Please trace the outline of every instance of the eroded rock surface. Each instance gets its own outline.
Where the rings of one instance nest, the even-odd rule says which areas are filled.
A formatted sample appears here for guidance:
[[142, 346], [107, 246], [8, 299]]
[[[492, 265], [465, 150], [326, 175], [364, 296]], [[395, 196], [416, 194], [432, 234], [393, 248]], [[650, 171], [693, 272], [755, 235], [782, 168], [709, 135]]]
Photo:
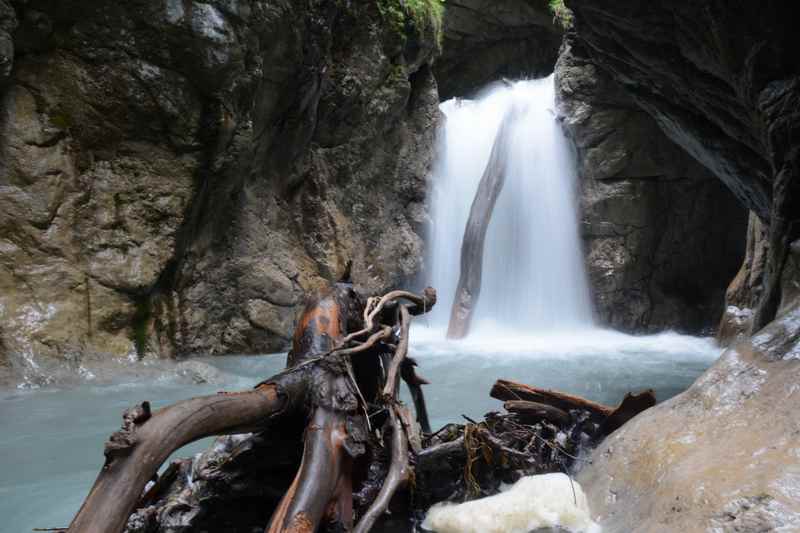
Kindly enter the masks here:
[[551, 73], [556, 60], [561, 39], [561, 29], [555, 22], [546, 0], [447, 0], [446, 6], [442, 57], [436, 61], [435, 70], [442, 99], [469, 96], [477, 90], [492, 82], [504, 77], [512, 79], [541, 77]]
[[628, 331], [675, 329], [691, 332], [708, 331], [716, 325], [722, 312], [725, 287], [740, 265], [746, 230], [746, 212], [723, 183], [663, 134], [655, 122], [601, 69], [591, 61], [582, 45], [570, 35], [565, 41], [556, 68], [558, 111], [563, 128], [575, 145], [580, 179], [581, 227], [586, 248], [587, 266], [597, 315], [601, 322]]
[[627, 0], [600, 3], [589, 0], [567, 0], [574, 15], [574, 31], [595, 64], [609, 73], [658, 124], [667, 135], [722, 180], [744, 205], [768, 225], [769, 247], [761, 298], [753, 318], [757, 330], [767, 324], [782, 305], [782, 279], [791, 243], [800, 238], [800, 180], [796, 179], [800, 168], [800, 105], [800, 68], [796, 59], [800, 36], [784, 2], [736, 4], [735, 8], [723, 1], [697, 2], [686, 0], [649, 3]]
[[577, 476], [590, 500], [590, 507], [607, 532], [737, 532], [794, 531], [800, 529], [800, 413], [797, 406], [800, 401], [800, 306], [794, 306], [754, 337], [731, 348], [687, 391], [642, 413], [604, 441], [591, 455], [592, 463]]
[[421, 266], [421, 224], [426, 220], [425, 185], [438, 115], [436, 86], [429, 65], [437, 49], [432, 26], [385, 19], [374, 2], [204, 1], [139, 1], [122, 3], [34, 0], [0, 2], [0, 365], [23, 367], [35, 378], [37, 355], [76, 360], [86, 353], [119, 355], [260, 352], [283, 348], [304, 292], [338, 276], [352, 259], [354, 280], [365, 290], [383, 290], [415, 274]]

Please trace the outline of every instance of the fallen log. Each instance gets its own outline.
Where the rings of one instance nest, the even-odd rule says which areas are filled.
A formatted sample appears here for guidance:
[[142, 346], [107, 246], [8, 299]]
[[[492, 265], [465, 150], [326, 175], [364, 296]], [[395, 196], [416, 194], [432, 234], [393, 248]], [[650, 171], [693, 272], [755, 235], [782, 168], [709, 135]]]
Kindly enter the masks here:
[[655, 405], [656, 401], [655, 395], [653, 389], [649, 389], [639, 393], [627, 393], [619, 405], [603, 422], [600, 427], [600, 433], [607, 436], [641, 412]]
[[561, 392], [534, 387], [514, 381], [501, 379], [496, 381], [491, 390], [490, 397], [503, 401], [514, 400], [524, 400], [548, 405], [566, 411], [573, 409], [580, 409], [588, 412], [593, 416], [606, 418], [613, 412], [614, 408], [594, 402], [581, 397], [568, 394]]
[[453, 302], [447, 334], [447, 338], [456, 339], [465, 337], [469, 331], [472, 316], [480, 295], [482, 279], [482, 270], [485, 238], [495, 204], [504, 184], [509, 148], [509, 138], [517, 111], [512, 107], [503, 117], [494, 141], [488, 163], [480, 181], [472, 203], [461, 246], [460, 275]]
[[564, 420], [563, 415], [575, 409], [589, 414], [589, 419], [599, 426], [593, 436], [598, 437], [607, 436], [638, 414], [656, 404], [655, 392], [651, 389], [636, 393], [628, 393], [617, 407], [608, 406], [577, 396], [557, 391], [538, 388], [510, 380], [499, 379], [495, 382], [489, 395], [494, 398], [505, 401], [505, 408], [509, 411], [527, 415], [529, 419], [535, 416], [537, 408], [540, 412], [540, 418], [554, 422], [558, 419]]
[[504, 408], [508, 411], [517, 415], [521, 420], [529, 422], [535, 422], [539, 420], [546, 420], [555, 424], [563, 426], [568, 426], [571, 422], [571, 418], [569, 414], [561, 409], [545, 404], [523, 400], [509, 400], [504, 403]]

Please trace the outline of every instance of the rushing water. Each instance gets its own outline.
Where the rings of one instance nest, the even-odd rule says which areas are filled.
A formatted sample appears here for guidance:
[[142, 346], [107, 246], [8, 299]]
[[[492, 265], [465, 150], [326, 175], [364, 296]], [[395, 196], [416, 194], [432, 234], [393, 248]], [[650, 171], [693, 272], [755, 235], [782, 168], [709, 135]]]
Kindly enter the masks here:
[[505, 181], [495, 206], [486, 237], [481, 297], [474, 314], [477, 328], [488, 321], [497, 321], [520, 331], [566, 329], [590, 325], [592, 321], [590, 302], [577, 228], [576, 196], [575, 191], [576, 177], [570, 148], [555, 119], [553, 76], [547, 78], [492, 85], [476, 100], [450, 100], [440, 106], [446, 117], [446, 126], [440, 139], [439, 156], [434, 173], [432, 196], [433, 226], [430, 242], [431, 284], [438, 289], [442, 304], [431, 319], [442, 326], [447, 321], [459, 271], [461, 242], [472, 201], [487, 163], [501, 119], [508, 113], [512, 113]]
[[[602, 403], [617, 404], [626, 391], [652, 387], [661, 401], [685, 389], [720, 353], [714, 341], [669, 333], [647, 336], [632, 336], [594, 327], [578, 238], [575, 204], [575, 178], [567, 146], [553, 116], [553, 78], [494, 86], [475, 101], [447, 102], [442, 107], [448, 119], [434, 182], [434, 232], [431, 238], [432, 284], [439, 290], [439, 304], [430, 317], [419, 318], [411, 329], [411, 355], [420, 363], [420, 373], [432, 382], [425, 388], [433, 428], [502, 408], [500, 403], [487, 395], [496, 378], [509, 378], [543, 387], [564, 390]], [[197, 384], [172, 362], [145, 362], [81, 367], [65, 386], [63, 378], [41, 390], [0, 388], [0, 532], [21, 533], [36, 527], [65, 527], [85, 496], [102, 463], [103, 441], [118, 427], [123, 409], [147, 399], [156, 407], [185, 398], [217, 391], [247, 388], [278, 371], [285, 364], [283, 355], [201, 358], [199, 364], [218, 372], [207, 372], [209, 383]], [[474, 332], [460, 342], [443, 339], [458, 274], [460, 242], [472, 198], [485, 165], [500, 118], [511, 105], [523, 116], [516, 122], [508, 174], [487, 235], [482, 298], [477, 309]], [[194, 453], [207, 444], [207, 440], [177, 452], [181, 455]]]
[[[0, 533], [24, 533], [34, 528], [66, 526], [88, 491], [102, 463], [103, 442], [120, 424], [122, 410], [147, 399], [156, 407], [197, 395], [248, 388], [279, 370], [285, 362], [284, 355], [206, 357], [200, 359], [222, 371], [213, 383], [195, 384], [183, 377], [168, 362], [144, 368], [142, 363], [131, 363], [130, 373], [114, 369], [115, 378], [104, 379], [100, 370], [92, 368], [82, 383], [38, 389], [0, 389]], [[599, 402], [617, 403], [626, 390], [653, 386], [660, 401], [686, 388], [719, 352], [710, 340], [669, 334], [638, 338], [600, 330], [595, 336], [505, 337], [503, 342], [494, 342], [488, 337], [449, 343], [440, 340], [440, 329], [426, 327], [423, 319], [412, 329], [411, 355], [419, 361], [421, 373], [433, 383], [425, 388], [434, 429], [448, 422], [463, 422], [461, 414], [477, 419], [490, 410], [501, 410], [502, 404], [487, 395], [495, 378], [511, 378], [545, 387], [561, 389], [586, 396]], [[207, 445], [207, 440], [179, 451], [177, 455], [191, 455]]]

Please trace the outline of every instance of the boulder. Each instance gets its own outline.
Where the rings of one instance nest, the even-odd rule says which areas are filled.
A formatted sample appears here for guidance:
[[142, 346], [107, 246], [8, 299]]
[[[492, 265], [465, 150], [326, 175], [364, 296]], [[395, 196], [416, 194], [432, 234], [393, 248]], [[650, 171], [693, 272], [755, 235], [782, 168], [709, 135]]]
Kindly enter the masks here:
[[724, 352], [720, 359], [685, 392], [642, 413], [605, 440], [590, 456], [591, 462], [577, 476], [587, 495], [594, 516], [607, 532], [730, 532], [791, 531], [800, 529], [800, 461], [800, 412], [797, 408], [800, 375], [800, 306], [795, 305], [750, 339], [741, 341]]

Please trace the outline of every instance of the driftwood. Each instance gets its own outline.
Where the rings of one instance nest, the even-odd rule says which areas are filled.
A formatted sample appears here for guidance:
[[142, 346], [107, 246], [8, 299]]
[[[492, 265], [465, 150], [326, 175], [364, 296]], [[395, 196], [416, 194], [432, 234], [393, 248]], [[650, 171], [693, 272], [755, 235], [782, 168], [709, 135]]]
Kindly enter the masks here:
[[[105, 462], [90, 492], [67, 531], [90, 532], [164, 533], [168, 531], [209, 531], [287, 533], [382, 530], [387, 512], [416, 521], [432, 503], [444, 500], [458, 501], [497, 493], [502, 483], [512, 483], [524, 475], [570, 470], [585, 443], [607, 434], [651, 403], [652, 392], [629, 396], [615, 409], [555, 391], [545, 391], [510, 381], [497, 381], [491, 395], [504, 399], [509, 414], [488, 413], [483, 421], [449, 425], [432, 434], [423, 429], [427, 422], [421, 385], [427, 382], [415, 373], [415, 362], [408, 357], [408, 337], [411, 318], [432, 308], [436, 298], [432, 288], [420, 295], [396, 290], [382, 297], [364, 299], [347, 283], [338, 283], [307, 305], [296, 330], [286, 369], [247, 391], [196, 398], [153, 411], [147, 401], [125, 412], [122, 429], [111, 436], [105, 448]], [[182, 445], [208, 435], [221, 435], [209, 450], [195, 458], [176, 460], [158, 477], [155, 472], [170, 453]], [[406, 381], [415, 397], [416, 417], [398, 401], [399, 381]]]
[[90, 492], [68, 530], [72, 532], [101, 533], [122, 531], [146, 485], [166, 458], [181, 446], [207, 436], [247, 432], [262, 426], [267, 420], [290, 410], [290, 396], [295, 392], [291, 383], [272, 383], [259, 386], [252, 391], [203, 397], [184, 401], [151, 414], [147, 402], [126, 412], [122, 429], [112, 435], [105, 448], [105, 463]]
[[[167, 457], [178, 447], [207, 436], [252, 432], [267, 433], [278, 424], [307, 419], [300, 468], [274, 512], [266, 532], [315, 532], [323, 522], [337, 524], [348, 531], [353, 525], [353, 462], [362, 456], [372, 437], [369, 412], [385, 411], [383, 429], [391, 437], [392, 461], [385, 488], [363, 515], [369, 521], [356, 526], [357, 531], [367, 531], [400, 484], [408, 479], [408, 436], [401, 423], [397, 401], [397, 389], [401, 375], [413, 380], [412, 386], [418, 389], [421, 383], [405, 358], [408, 344], [408, 329], [411, 317], [431, 309], [435, 303], [435, 291], [428, 289], [421, 295], [397, 290], [382, 297], [364, 300], [347, 282], [340, 282], [307, 306], [295, 334], [292, 349], [287, 358], [287, 369], [257, 385], [254, 390], [190, 399], [151, 413], [147, 401], [124, 414], [123, 429], [113, 434], [106, 446], [106, 460], [96, 482], [68, 529], [69, 533], [111, 533], [123, 531], [133, 510], [144, 507], [153, 497], [144, 487]], [[399, 324], [399, 336], [392, 330]]]
[[580, 397], [561, 392], [537, 388], [514, 381], [500, 379], [495, 382], [490, 393], [491, 397], [506, 401], [506, 408], [511, 412], [526, 414], [538, 408], [542, 410], [541, 418], [555, 419], [575, 410], [586, 414], [590, 420], [598, 426], [594, 436], [607, 436], [639, 413], [656, 404], [654, 391], [650, 389], [636, 394], [628, 393], [617, 407], [606, 406]]
[[477, 189], [466, 225], [462, 242], [460, 264], [460, 275], [452, 307], [447, 334], [447, 338], [456, 339], [465, 337], [469, 331], [472, 316], [480, 295], [482, 279], [482, 269], [485, 238], [495, 204], [504, 184], [508, 157], [509, 139], [516, 114], [513, 106], [503, 117], [492, 147], [490, 157]]
[[561, 409], [545, 404], [522, 400], [509, 400], [504, 403], [504, 408], [508, 411], [518, 415], [521, 420], [526, 421], [531, 421], [546, 420], [559, 425], [568, 425], [571, 420], [569, 414]]

